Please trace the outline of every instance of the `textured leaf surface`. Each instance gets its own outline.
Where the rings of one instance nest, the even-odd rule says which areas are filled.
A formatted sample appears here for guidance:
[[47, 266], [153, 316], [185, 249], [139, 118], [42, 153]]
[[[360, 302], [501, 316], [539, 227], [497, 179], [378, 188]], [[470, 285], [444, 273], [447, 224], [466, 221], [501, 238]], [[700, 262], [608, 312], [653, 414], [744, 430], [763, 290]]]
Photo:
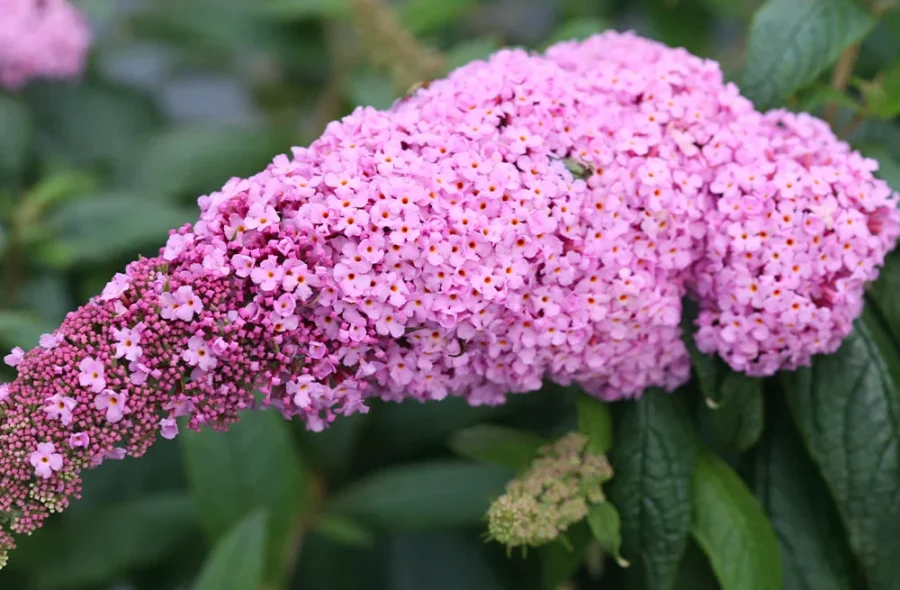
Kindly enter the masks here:
[[781, 557], [777, 540], [765, 512], [741, 479], [726, 463], [710, 451], [704, 449], [698, 455], [693, 481], [693, 493], [694, 513], [692, 531], [694, 537], [707, 555], [723, 590], [779, 590], [783, 589]]
[[900, 575], [900, 537], [897, 533], [897, 524], [900, 520], [900, 458], [897, 451], [900, 438], [900, 391], [897, 384], [900, 361], [893, 343], [875, 319], [871, 310], [867, 310], [837, 353], [816, 358], [812, 367], [783, 375], [788, 401], [804, 443], [831, 491], [855, 553], [865, 568], [870, 590], [887, 590], [895, 588]]
[[672, 586], [690, 529], [691, 512], [690, 491], [695, 455], [695, 445], [690, 423], [676, 397], [657, 390], [648, 390], [641, 399], [621, 404], [617, 418], [611, 460], [615, 474], [609, 485], [609, 497], [622, 518], [623, 557], [632, 563], [626, 574], [632, 581], [628, 586], [650, 590], [666, 590]]

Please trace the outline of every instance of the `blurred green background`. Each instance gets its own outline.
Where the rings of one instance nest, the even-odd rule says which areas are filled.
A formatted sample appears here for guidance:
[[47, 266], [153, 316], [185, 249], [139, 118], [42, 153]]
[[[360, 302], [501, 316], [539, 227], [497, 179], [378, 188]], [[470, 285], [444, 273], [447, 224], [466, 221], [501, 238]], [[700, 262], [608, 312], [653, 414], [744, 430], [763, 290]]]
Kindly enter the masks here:
[[[196, 219], [196, 197], [218, 187], [230, 177], [251, 174], [293, 145], [307, 145], [331, 121], [363, 103], [385, 109], [406, 90], [366, 35], [360, 35], [351, 0], [74, 0], [91, 16], [97, 36], [88, 71], [80, 84], [35, 82], [21, 93], [0, 95], [0, 346], [29, 348], [138, 254], [154, 254], [169, 229]], [[482, 422], [526, 427], [549, 436], [566, 431], [574, 422], [570, 392], [558, 390], [522, 397], [501, 408], [469, 408], [455, 399], [434, 405], [375, 405], [370, 414], [342, 420], [326, 433], [313, 436], [269, 413], [253, 414], [227, 434], [200, 433], [158, 443], [142, 461], [109, 462], [86, 476], [84, 499], [21, 544], [0, 576], [0, 588], [17, 590], [114, 589], [251, 589], [258, 571], [270, 589], [541, 589], [548, 567], [567, 568], [566, 556], [537, 552], [508, 559], [502, 547], [482, 541], [482, 515], [490, 498], [501, 492], [509, 470], [462, 460], [452, 451], [473, 431], [459, 431]], [[729, 75], [741, 65], [748, 22], [759, 2], [732, 0], [400, 0], [391, 4], [404, 28], [424, 43], [443, 52], [450, 67], [485, 55], [506, 44], [539, 49], [557, 40], [584, 36], [610, 28], [630, 30], [720, 61]], [[898, 180], [900, 131], [887, 123], [859, 126], [853, 141], [881, 159], [885, 175]], [[900, 19], [895, 10], [862, 46], [858, 72], [878, 72], [900, 49]], [[702, 565], [684, 577], [683, 589], [715, 588]], [[210, 562], [235, 562], [246, 577], [216, 578]], [[825, 99], [813, 87], [794, 107], [818, 110]], [[578, 575], [589, 581], [604, 564], [599, 560]]]

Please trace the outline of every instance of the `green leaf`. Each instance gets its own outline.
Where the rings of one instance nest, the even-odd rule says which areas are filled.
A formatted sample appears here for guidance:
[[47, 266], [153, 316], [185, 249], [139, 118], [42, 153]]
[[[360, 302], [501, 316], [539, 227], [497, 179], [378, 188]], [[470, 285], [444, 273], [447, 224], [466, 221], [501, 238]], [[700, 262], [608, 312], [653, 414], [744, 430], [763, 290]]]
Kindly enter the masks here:
[[283, 20], [292, 19], [311, 19], [332, 18], [349, 15], [349, 9], [346, 0], [261, 0], [254, 4], [261, 14]]
[[135, 174], [133, 184], [138, 191], [148, 194], [176, 195], [192, 195], [205, 194], [218, 189], [231, 177], [243, 177], [256, 173], [270, 162], [279, 149], [285, 148], [272, 134], [264, 130], [253, 130], [218, 127], [190, 126], [170, 128], [154, 136], [149, 142]]
[[706, 556], [695, 540], [690, 539], [679, 567], [678, 575], [673, 590], [721, 590]]
[[768, 514], [779, 542], [784, 568], [784, 588], [792, 590], [852, 590], [854, 565], [838, 515], [825, 485], [804, 448], [783, 401], [776, 411], [771, 412], [769, 427], [756, 453], [755, 490], [758, 498]]
[[263, 580], [264, 559], [266, 544], [267, 517], [264, 510], [254, 512], [235, 525], [216, 545], [198, 577], [194, 590], [253, 590], [258, 588]]
[[71, 201], [58, 208], [48, 217], [46, 224], [53, 232], [53, 240], [38, 245], [35, 252], [45, 263], [62, 268], [75, 264], [93, 263], [116, 258], [145, 249], [156, 249], [165, 243], [169, 230], [196, 219], [196, 209], [185, 207], [179, 207], [151, 197], [119, 193], [104, 193]]
[[673, 395], [657, 390], [647, 390], [641, 399], [620, 404], [615, 423], [615, 434], [610, 458], [615, 474], [609, 485], [609, 498], [619, 511], [622, 520], [623, 554], [632, 564], [625, 576], [633, 581], [628, 586], [650, 590], [667, 590], [671, 587], [690, 531], [691, 509], [690, 489], [695, 457], [695, 443], [691, 425], [678, 399]]
[[477, 6], [477, 0], [443, 0], [439, 2], [432, 0], [406, 0], [399, 5], [399, 16], [404, 27], [411, 33], [415, 35], [427, 35], [461, 18]]
[[592, 536], [590, 529], [583, 521], [567, 529], [565, 533], [566, 542], [558, 540], [538, 549], [542, 564], [542, 573], [543, 589], [548, 590], [558, 590], [561, 585], [571, 579], [585, 560], [585, 554]]
[[749, 34], [746, 65], [740, 78], [740, 86], [744, 95], [751, 99], [759, 109], [765, 110], [779, 105], [797, 90], [811, 83], [825, 70], [834, 63], [845, 49], [862, 39], [874, 27], [875, 21], [856, 0], [769, 0], [755, 14]]
[[700, 388], [710, 412], [710, 419], [716, 439], [722, 444], [731, 449], [742, 451], [752, 447], [761, 435], [764, 425], [764, 411], [763, 380], [749, 377], [741, 373], [733, 372], [721, 358], [700, 353], [690, 341], [689, 347]]
[[384, 545], [384, 557], [386, 576], [385, 587], [394, 590], [502, 590], [507, 587], [501, 583], [487, 558], [485, 545], [476, 536], [457, 533], [421, 533], [415, 534], [393, 535]]
[[295, 450], [288, 424], [275, 410], [244, 412], [239, 422], [223, 433], [208, 431], [199, 433], [188, 431], [182, 435], [188, 477], [200, 522], [211, 539], [218, 539], [249, 513], [263, 507], [271, 516], [266, 572], [271, 576], [280, 576], [286, 556], [292, 554], [298, 517], [305, 507], [308, 496], [308, 484], [302, 459]]
[[181, 493], [167, 493], [139, 498], [80, 512], [74, 517], [51, 523], [33, 536], [20, 540], [20, 547], [12, 554], [11, 567], [28, 572], [34, 590], [68, 590], [101, 585], [125, 575], [131, 570], [159, 563], [180, 548], [193, 537], [196, 532], [193, 507], [189, 498]]
[[599, 543], [603, 551], [614, 556], [621, 567], [629, 567], [629, 562], [622, 557], [620, 551], [622, 542], [620, 517], [615, 507], [610, 502], [602, 502], [591, 507], [590, 511], [587, 517], [587, 521], [595, 540]]
[[781, 558], [778, 543], [771, 525], [760, 505], [738, 475], [723, 461], [709, 450], [703, 450], [698, 454], [692, 489], [694, 509], [692, 532], [695, 539], [707, 555], [723, 590], [780, 590], [784, 588]]
[[117, 167], [127, 167], [135, 162], [146, 141], [159, 122], [159, 114], [150, 98], [128, 88], [86, 81], [77, 85], [37, 84], [29, 86], [26, 95], [34, 110], [40, 131], [39, 140], [46, 150], [77, 166], [112, 164]]
[[512, 470], [491, 465], [481, 465], [458, 461], [436, 461], [427, 463], [391, 467], [356, 482], [331, 499], [330, 509], [391, 531], [421, 531], [475, 525], [481, 521], [491, 501], [503, 493], [505, 485], [515, 474]]
[[477, 461], [518, 469], [525, 467], [534, 459], [538, 450], [546, 441], [538, 435], [529, 432], [506, 427], [487, 424], [481, 424], [463, 429], [453, 434], [448, 442], [450, 449], [461, 456], [471, 458]]
[[568, 21], [557, 28], [545, 43], [545, 47], [559, 42], [573, 40], [583, 40], [593, 35], [598, 34], [610, 29], [610, 23], [604, 19], [587, 17], [583, 17]]
[[318, 517], [314, 530], [323, 536], [333, 541], [344, 545], [368, 547], [373, 545], [374, 537], [372, 532], [354, 520], [343, 515], [330, 512], [325, 512]]
[[0, 94], [0, 182], [7, 183], [11, 180], [19, 177], [30, 155], [33, 135], [33, 124], [31, 112], [23, 101], [10, 96]]
[[871, 82], [861, 84], [860, 89], [864, 98], [868, 114], [885, 119], [891, 119], [900, 114], [900, 59], [896, 59], [891, 65], [882, 72]]
[[790, 408], [806, 446], [830, 490], [849, 536], [850, 544], [866, 571], [869, 590], [886, 590], [895, 588], [900, 571], [900, 537], [896, 533], [896, 523], [900, 521], [900, 457], [897, 450], [900, 437], [900, 391], [898, 385], [900, 362], [894, 344], [876, 320], [871, 309], [867, 309], [836, 354], [816, 357], [811, 367], [782, 375]]
[[612, 417], [608, 405], [601, 401], [588, 395], [582, 394], [577, 400], [576, 405], [578, 420], [578, 430], [589, 438], [588, 449], [597, 454], [604, 454], [611, 448], [613, 434]]

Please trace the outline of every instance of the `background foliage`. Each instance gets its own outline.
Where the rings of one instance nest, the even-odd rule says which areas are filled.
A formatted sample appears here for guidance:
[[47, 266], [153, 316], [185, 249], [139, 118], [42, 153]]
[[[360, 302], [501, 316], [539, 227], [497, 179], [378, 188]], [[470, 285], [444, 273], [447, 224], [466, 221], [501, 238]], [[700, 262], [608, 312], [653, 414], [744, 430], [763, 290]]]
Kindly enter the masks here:
[[[732, 374], [718, 361], [695, 354], [695, 379], [673, 396], [650, 391], [640, 402], [604, 406], [576, 401], [577, 392], [550, 387], [497, 408], [469, 408], [462, 403], [375, 405], [370, 414], [344, 419], [324, 434], [312, 435], [270, 413], [251, 414], [227, 434], [200, 433], [158, 443], [142, 461], [109, 462], [86, 476], [84, 499], [23, 543], [0, 576], [0, 588], [47, 590], [457, 589], [608, 588], [644, 590], [892, 590], [900, 577], [900, 309], [900, 256], [894, 256], [869, 294], [868, 310], [842, 349], [805, 370], [763, 381]], [[403, 92], [415, 68], [399, 68], [390, 43], [373, 43], [370, 19], [349, 0], [79, 0], [95, 22], [98, 38], [89, 71], [80, 85], [38, 83], [21, 93], [0, 95], [0, 345], [29, 347], [138, 254], [153, 254], [169, 229], [196, 218], [195, 199], [233, 176], [253, 173], [290, 146], [305, 144], [358, 103], [386, 107]], [[885, 0], [398, 0], [393, 5], [406, 32], [444, 53], [447, 66], [459, 65], [509, 43], [533, 48], [610, 28], [629, 29], [717, 60], [760, 109], [781, 105], [826, 116], [855, 147], [880, 160], [882, 176], [900, 190], [900, 11]], [[538, 442], [581, 426], [599, 449], [609, 448], [616, 473], [608, 492], [621, 516], [621, 536], [595, 522], [572, 529], [568, 549], [560, 543], [509, 559], [501, 546], [482, 542], [484, 510]], [[627, 569], [609, 558], [620, 542]]]

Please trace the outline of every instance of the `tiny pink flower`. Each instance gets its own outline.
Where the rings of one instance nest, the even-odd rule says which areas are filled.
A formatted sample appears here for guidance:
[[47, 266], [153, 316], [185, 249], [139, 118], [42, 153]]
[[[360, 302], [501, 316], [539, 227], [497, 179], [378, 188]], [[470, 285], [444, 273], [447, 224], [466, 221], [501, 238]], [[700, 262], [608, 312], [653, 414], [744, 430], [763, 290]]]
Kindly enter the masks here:
[[130, 278], [126, 275], [118, 272], [114, 277], [104, 288], [101, 294], [100, 298], [105, 301], [117, 299], [129, 289], [131, 282]]
[[165, 418], [166, 419], [161, 419], [159, 423], [161, 436], [166, 439], [171, 440], [177, 437], [178, 431], [178, 426], [175, 419]]
[[68, 440], [69, 446], [74, 449], [77, 448], [88, 448], [90, 441], [89, 435], [85, 432], [79, 432], [71, 435]]
[[39, 345], [46, 350], [51, 350], [55, 348], [62, 342], [62, 338], [55, 334], [44, 334], [40, 336]]
[[15, 347], [9, 354], [4, 357], [4, 361], [8, 366], [13, 367], [17, 367], [24, 359], [24, 350], [19, 347]]
[[72, 411], [78, 402], [73, 398], [64, 396], [58, 393], [47, 399], [47, 405], [44, 406], [43, 410], [51, 420], [58, 420], [64, 425], [69, 425], [72, 420]]
[[35, 474], [39, 477], [46, 479], [50, 478], [53, 472], [58, 471], [62, 468], [63, 458], [61, 454], [55, 452], [55, 445], [52, 443], [38, 443], [36, 451], [32, 452], [29, 457], [29, 461], [35, 469]]
[[80, 362], [79, 367], [80, 371], [79, 376], [79, 382], [81, 386], [86, 387], [95, 393], [98, 393], [104, 390], [106, 386], [105, 369], [102, 363], [92, 357], [86, 357]]
[[106, 389], [95, 397], [94, 402], [96, 409], [101, 410], [105, 410], [106, 418], [110, 423], [116, 423], [120, 421], [128, 410], [127, 405], [128, 393], [119, 393]]
[[141, 337], [141, 324], [132, 329], [125, 328], [113, 330], [113, 334], [116, 341], [115, 358], [124, 358], [129, 361], [137, 361], [143, 353], [140, 345]]

